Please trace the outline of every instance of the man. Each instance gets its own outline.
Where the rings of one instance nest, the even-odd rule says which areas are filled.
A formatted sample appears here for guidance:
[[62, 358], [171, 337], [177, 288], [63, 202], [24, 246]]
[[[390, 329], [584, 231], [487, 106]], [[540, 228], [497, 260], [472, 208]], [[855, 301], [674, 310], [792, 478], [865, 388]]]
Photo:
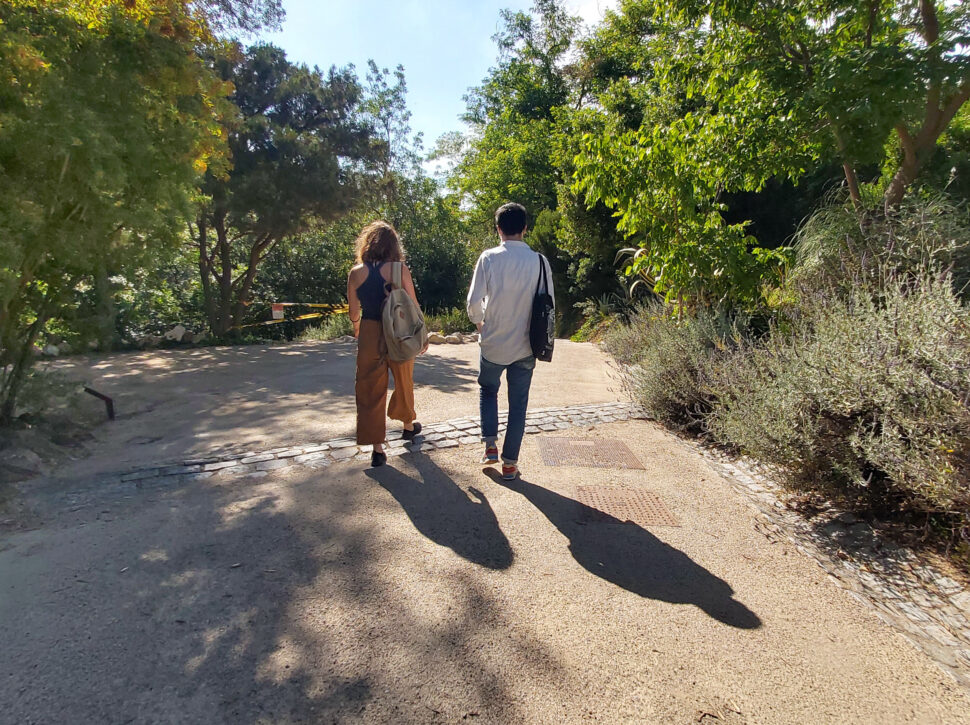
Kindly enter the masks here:
[[524, 430], [531, 380], [536, 361], [530, 345], [529, 330], [533, 301], [540, 275], [540, 265], [545, 265], [550, 297], [554, 298], [549, 263], [521, 240], [527, 229], [526, 209], [520, 204], [508, 203], [498, 209], [495, 216], [497, 231], [502, 244], [485, 251], [477, 261], [467, 300], [468, 317], [479, 329], [481, 354], [479, 375], [481, 428], [485, 451], [481, 463], [498, 464], [498, 396], [502, 371], [506, 372], [509, 410], [507, 428], [502, 450], [502, 478], [511, 481], [519, 475], [517, 463]]

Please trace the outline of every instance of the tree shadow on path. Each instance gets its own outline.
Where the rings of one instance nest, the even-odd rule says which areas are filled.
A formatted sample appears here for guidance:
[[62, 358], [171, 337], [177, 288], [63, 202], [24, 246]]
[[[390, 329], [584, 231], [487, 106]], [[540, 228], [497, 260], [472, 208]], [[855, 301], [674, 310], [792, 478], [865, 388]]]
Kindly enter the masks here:
[[449, 548], [464, 559], [487, 568], [499, 570], [510, 568], [514, 554], [489, 502], [481, 491], [473, 487], [467, 493], [425, 455], [411, 455], [410, 460], [420, 477], [413, 477], [389, 465], [367, 470], [364, 474], [376, 481], [396, 499], [419, 532], [439, 545]]
[[[575, 560], [588, 571], [626, 590], [644, 597], [676, 604], [692, 604], [714, 618], [730, 626], [745, 629], [755, 629], [761, 626], [760, 617], [733, 598], [733, 590], [727, 583], [696, 563], [687, 555], [662, 541], [637, 524], [621, 521], [572, 499], [524, 480], [504, 481], [495, 470], [487, 469], [486, 474], [495, 482], [521, 494], [541, 512], [569, 541], [569, 548]], [[593, 523], [584, 523], [594, 512], [599, 520]]]

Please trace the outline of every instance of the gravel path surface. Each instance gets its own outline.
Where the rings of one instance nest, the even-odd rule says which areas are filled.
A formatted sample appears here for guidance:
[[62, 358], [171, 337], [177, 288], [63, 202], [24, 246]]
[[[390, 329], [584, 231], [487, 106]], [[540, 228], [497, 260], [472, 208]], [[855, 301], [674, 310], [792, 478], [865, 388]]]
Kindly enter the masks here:
[[[522, 458], [523, 480], [506, 484], [473, 462], [480, 451], [471, 444], [393, 458], [384, 469], [366, 469], [360, 461], [339, 462], [319, 470], [291, 466], [258, 479], [224, 476], [119, 495], [115, 500], [51, 515], [44, 528], [0, 537], [0, 722], [398, 722], [897, 723], [970, 723], [970, 698], [929, 659], [833, 583], [815, 563], [784, 541], [772, 541], [756, 531], [757, 515], [705, 460], [648, 422], [629, 421], [526, 436]], [[537, 448], [544, 435], [624, 440], [644, 466], [642, 470], [545, 466]], [[655, 493], [680, 525], [645, 527], [612, 519], [594, 520], [578, 501], [582, 487]]]

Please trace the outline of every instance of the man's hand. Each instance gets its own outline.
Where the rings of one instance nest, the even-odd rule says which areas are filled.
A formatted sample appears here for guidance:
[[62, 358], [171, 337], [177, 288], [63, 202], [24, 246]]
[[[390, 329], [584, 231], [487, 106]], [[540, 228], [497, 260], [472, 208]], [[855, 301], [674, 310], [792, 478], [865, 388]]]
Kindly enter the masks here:
[[483, 323], [481, 322], [479, 323], [477, 323], [476, 326], [478, 333], [481, 334], [483, 329]]
[[418, 355], [423, 355], [429, 348], [429, 343], [426, 342], [423, 347], [419, 352]]

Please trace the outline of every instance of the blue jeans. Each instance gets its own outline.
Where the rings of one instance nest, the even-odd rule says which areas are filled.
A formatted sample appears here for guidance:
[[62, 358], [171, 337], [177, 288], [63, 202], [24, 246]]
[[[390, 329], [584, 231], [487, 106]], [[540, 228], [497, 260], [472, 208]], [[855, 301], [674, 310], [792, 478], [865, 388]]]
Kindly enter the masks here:
[[535, 357], [530, 356], [506, 365], [495, 364], [482, 357], [480, 361], [480, 373], [478, 379], [480, 387], [480, 407], [482, 438], [486, 445], [494, 445], [498, 435], [498, 407], [497, 398], [500, 387], [502, 371], [506, 371], [509, 410], [506, 432], [501, 456], [504, 462], [512, 464], [517, 462], [522, 439], [524, 434], [527, 408], [532, 376], [536, 361]]

